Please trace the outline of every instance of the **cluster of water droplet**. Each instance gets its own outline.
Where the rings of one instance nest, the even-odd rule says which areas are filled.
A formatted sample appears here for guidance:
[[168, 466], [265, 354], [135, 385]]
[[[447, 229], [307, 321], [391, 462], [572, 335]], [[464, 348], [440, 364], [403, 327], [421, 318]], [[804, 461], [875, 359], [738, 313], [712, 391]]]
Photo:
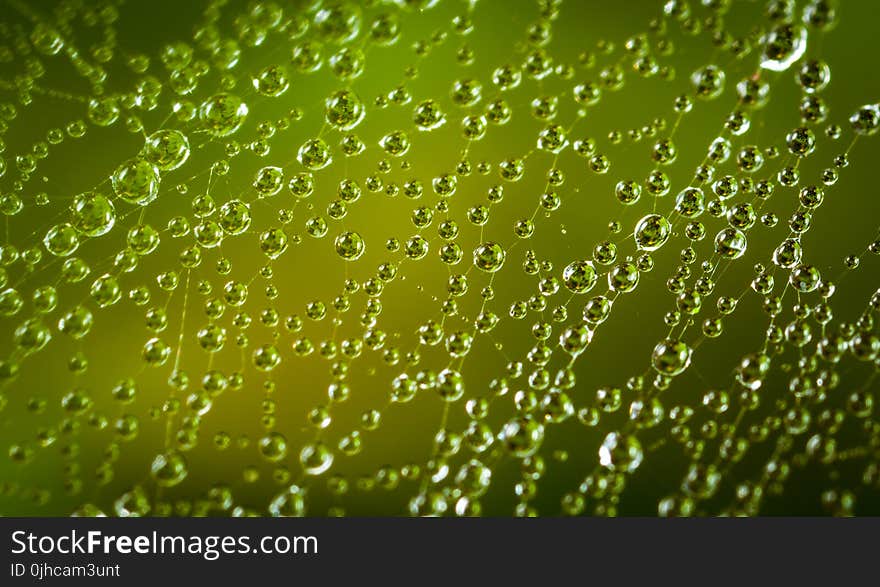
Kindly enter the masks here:
[[[824, 199], [854, 197], [834, 188], [858, 145], [880, 128], [880, 106], [870, 103], [833, 121], [823, 93], [832, 75], [817, 46], [839, 17], [830, 0], [777, 0], [734, 7], [728, 0], [667, 0], [643, 31], [615, 39], [557, 37], [567, 6], [557, 0], [531, 4], [423, 0], [306, 2], [298, 11], [274, 2], [208, 2], [191, 37], [133, 54], [116, 34], [117, 4], [61, 1], [51, 14], [14, 2], [15, 22], [0, 24], [0, 61], [17, 72], [1, 88], [0, 210], [6, 215], [7, 237], [0, 249], [0, 310], [6, 334], [0, 366], [0, 439], [10, 462], [1, 467], [0, 492], [7, 512], [101, 515], [337, 515], [375, 512], [420, 515], [626, 514], [628, 494], [641, 495], [656, 515], [760, 514], [769, 499], [799, 493], [790, 480], [805, 470], [830, 514], [856, 514], [860, 495], [875, 506], [880, 490], [880, 426], [873, 408], [880, 357], [877, 234], [865, 234], [863, 251], [845, 256], [841, 273], [811, 263], [803, 238], [821, 218]], [[592, 113], [624, 97], [636, 79], [676, 92], [666, 104], [644, 99], [600, 137]], [[691, 152], [690, 117], [720, 109], [700, 162], [687, 176], [669, 171]], [[136, 149], [97, 150], [102, 176], [77, 175], [80, 143], [109, 141], [115, 131], [139, 142]], [[47, 104], [62, 104], [67, 121], [35, 142], [21, 122]], [[856, 270], [876, 281], [852, 320], [854, 297], [838, 308], [838, 284]], [[583, 383], [601, 368], [590, 351], [616, 332], [612, 378], [600, 388]], [[477, 23], [500, 21], [515, 38], [499, 63], [480, 57], [496, 42]], [[712, 58], [691, 71], [679, 70], [680, 44], [711, 48]], [[779, 137], [755, 129], [792, 111], [799, 122]], [[727, 13], [748, 10], [751, 31], [738, 37], [727, 28]], [[734, 335], [724, 331], [752, 303], [764, 311]], [[723, 361], [700, 372], [701, 353], [723, 348]], [[594, 210], [603, 211], [607, 237], [586, 230]], [[794, 79], [799, 104], [770, 100]], [[446, 96], [419, 92], [424, 78], [445, 88]], [[823, 170], [806, 164], [836, 148]], [[575, 60], [558, 56], [565, 44], [579, 46]], [[753, 277], [741, 281], [743, 259], [754, 261]], [[528, 137], [528, 149], [509, 151], [516, 138]], [[646, 324], [614, 325], [621, 313]], [[645, 475], [652, 461], [664, 472]]]

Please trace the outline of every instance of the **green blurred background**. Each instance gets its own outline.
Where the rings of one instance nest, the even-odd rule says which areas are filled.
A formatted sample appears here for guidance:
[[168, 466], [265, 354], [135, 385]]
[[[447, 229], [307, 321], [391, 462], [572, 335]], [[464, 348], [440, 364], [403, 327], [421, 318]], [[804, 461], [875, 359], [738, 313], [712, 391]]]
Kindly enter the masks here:
[[[450, 23], [467, 5], [447, 0], [427, 11], [400, 11], [401, 39], [391, 47], [368, 47], [364, 74], [349, 84], [367, 103], [367, 117], [355, 131], [368, 147], [362, 155], [347, 160], [336, 148], [340, 134], [323, 124], [324, 99], [342, 84], [325, 67], [313, 74], [291, 73], [290, 89], [279, 99], [256, 94], [250, 79], [261, 67], [288, 62], [292, 42], [273, 32], [260, 47], [246, 49], [232, 75], [251, 113], [234, 139], [246, 145], [260, 121], [277, 120], [299, 107], [303, 117], [275, 135], [265, 158], [246, 151], [232, 159], [231, 173], [208, 182], [211, 163], [223, 157], [224, 144], [171, 117], [171, 105], [181, 99], [197, 104], [218, 90], [218, 75], [211, 70], [191, 96], [175, 96], [158, 55], [168, 43], [193, 41], [205, 3], [160, 1], [121, 2], [115, 26], [119, 57], [106, 64], [108, 92], [130, 92], [142, 78], [124, 65], [124, 55], [143, 53], [153, 59], [148, 72], [164, 84], [156, 111], [138, 113], [147, 134], [163, 126], [188, 133], [193, 153], [184, 167], [163, 175], [160, 197], [143, 212], [142, 221], [162, 230], [171, 217], [191, 214], [191, 198], [207, 192], [219, 204], [236, 197], [251, 199], [255, 172], [266, 164], [284, 167], [286, 178], [301, 170], [295, 152], [306, 139], [321, 135], [335, 148], [333, 164], [316, 174], [316, 192], [299, 203], [286, 191], [253, 205], [250, 232], [204, 252], [204, 262], [187, 279], [176, 258], [193, 237], [174, 239], [163, 229], [160, 248], [119, 278], [124, 290], [148, 285], [153, 301], [141, 308], [126, 300], [95, 313], [95, 325], [85, 341], [75, 342], [54, 330], [59, 310], [47, 317], [55, 337], [44, 351], [23, 361], [18, 378], [3, 385], [5, 406], [0, 414], [1, 515], [66, 515], [85, 502], [111, 514], [114, 500], [137, 483], [167, 502], [199, 500], [218, 482], [229, 487], [238, 505], [261, 512], [282, 487], [271, 475], [282, 464], [299, 478], [298, 448], [314, 436], [305, 415], [326, 399], [330, 363], [317, 354], [294, 358], [283, 320], [317, 299], [329, 305], [347, 279], [367, 280], [381, 262], [403, 258], [383, 248], [387, 238], [405, 240], [417, 232], [409, 219], [414, 207], [435, 202], [429, 188], [419, 202], [367, 191], [321, 240], [305, 235], [305, 221], [326, 208], [343, 178], [365, 179], [385, 157], [377, 143], [390, 130], [407, 130], [413, 141], [406, 170], [394, 158], [385, 185], [453, 173], [464, 148], [458, 122], [465, 111], [448, 97], [454, 80], [471, 77], [483, 83], [483, 105], [495, 95], [490, 76], [496, 66], [523, 61], [527, 28], [539, 18], [539, 5], [528, 0], [475, 2], [472, 33], [458, 37]], [[711, 62], [725, 68], [726, 92], [684, 116], [674, 136], [680, 155], [667, 169], [673, 190], [656, 204], [667, 212], [736, 104], [735, 83], [757, 70], [758, 50], [739, 60], [712, 45], [706, 34], [686, 36], [671, 22], [668, 33], [676, 51], [657, 60], [675, 70], [673, 81], [637, 77], [625, 60], [625, 87], [610, 92], [577, 123], [570, 139], [593, 138], [612, 163], [608, 174], [596, 174], [569, 148], [555, 165], [566, 173], [560, 211], [536, 214], [536, 235], [509, 248], [505, 268], [494, 277], [496, 296], [489, 306], [503, 318], [490, 337], [478, 336], [463, 368], [466, 398], [449, 406], [448, 429], [460, 431], [467, 423], [464, 400], [489, 395], [489, 381], [504, 376], [506, 362], [529, 351], [534, 313], [519, 321], [506, 316], [510, 303], [535, 294], [537, 280], [520, 269], [527, 248], [553, 264], [555, 275], [572, 260], [589, 257], [595, 244], [607, 238], [619, 243], [620, 258], [636, 254], [631, 229], [654, 203], [647, 193], [636, 206], [622, 207], [614, 197], [614, 184], [623, 179], [642, 181], [653, 168], [650, 139], [611, 144], [608, 132], [641, 128], [661, 116], [672, 127], [674, 97], [691, 91], [690, 72]], [[574, 120], [573, 84], [597, 80], [601, 68], [621, 58], [623, 43], [663, 13], [659, 1], [600, 2], [583, 0], [562, 3], [547, 49], [557, 62], [573, 66], [573, 79], [527, 80], [506, 95], [514, 117], [469, 148], [471, 162], [491, 161], [492, 173], [461, 178], [449, 212], [460, 224], [464, 260], [452, 271], [465, 272], [475, 245], [488, 240], [514, 245], [513, 224], [534, 212], [554, 156], [536, 151], [528, 156], [523, 180], [509, 185], [483, 231], [466, 222], [465, 212], [498, 183], [497, 162], [530, 152], [544, 123], [529, 115], [529, 102], [541, 95], [559, 96], [558, 122], [566, 126]], [[226, 346], [209, 364], [225, 372], [244, 370], [244, 388], [224, 391], [201, 421], [198, 446], [187, 452], [188, 477], [181, 485], [158, 492], [149, 475], [150, 463], [166, 442], [167, 416], [150, 417], [169, 398], [171, 365], [146, 369], [141, 362], [146, 308], [167, 305], [169, 326], [160, 336], [173, 347], [182, 328], [181, 365], [196, 387], [210, 360], [197, 344], [196, 331], [209, 322], [202, 308], [232, 278], [251, 283], [246, 309], [254, 318], [244, 352], [234, 344], [233, 307], [218, 321], [230, 332]], [[878, 286], [876, 258], [865, 258], [858, 271], [844, 272], [843, 257], [861, 253], [877, 233], [876, 161], [880, 146], [870, 138], [859, 141], [803, 240], [806, 259], [836, 283], [835, 320], [854, 321]], [[435, 393], [420, 393], [410, 404], [387, 406], [391, 380], [402, 368], [386, 366], [378, 353], [368, 350], [350, 366], [351, 399], [333, 406], [333, 422], [322, 435], [330, 445], [357, 426], [364, 409], [383, 409], [382, 427], [363, 434], [364, 450], [353, 458], [337, 454], [331, 473], [354, 480], [385, 465], [426, 464], [445, 408]], [[636, 292], [622, 297], [576, 365], [577, 385], [570, 394], [577, 407], [589, 405], [596, 390], [648, 371], [652, 348], [669, 331], [662, 318], [676, 303], [665, 286], [686, 240], [681, 235], [654, 255], [655, 270], [643, 274]], [[61, 219], [75, 195], [94, 188], [110, 194], [109, 176], [120, 162], [139, 153], [144, 135], [127, 131], [121, 121], [54, 146], [21, 193], [26, 209], [8, 220], [8, 242], [21, 250], [39, 244], [46, 230]], [[852, 140], [846, 120], [857, 107], [877, 100], [880, 76], [872, 62], [873, 2], [842, 2], [839, 24], [828, 33], [811, 35], [805, 58], [823, 58], [831, 65], [832, 81], [822, 94], [830, 110], [828, 121], [846, 128], [840, 141], [827, 139], [820, 124], [818, 151], [799, 166], [803, 183], [818, 183], [820, 173]], [[767, 324], [759, 296], [748, 291], [719, 338], [699, 345], [691, 368], [661, 396], [665, 406], [698, 405], [705, 390], [734, 387], [732, 372], [742, 355], [761, 348]], [[435, 219], [429, 256], [418, 262], [401, 261], [399, 276], [383, 292], [380, 326], [404, 353], [416, 347], [418, 325], [439, 318], [449, 272], [438, 257]], [[549, 428], [541, 451], [548, 467], [533, 503], [539, 514], [558, 515], [561, 497], [595, 467], [601, 439], [627, 419], [625, 407], [591, 429], [573, 419]], [[4, 137], [8, 166], [50, 130], [87, 117], [89, 86], [63, 57], [44, 58], [46, 73], [37, 84], [78, 98], [39, 95], [9, 123]], [[657, 500], [677, 490], [689, 462], [663, 425], [640, 435], [646, 461], [628, 480], [618, 510], [624, 515], [656, 515]], [[766, 499], [762, 514], [821, 514], [819, 494], [830, 487], [852, 488], [859, 495], [857, 514], [880, 514], [879, 491], [861, 486], [862, 461], [851, 467], [810, 465], [793, 473], [783, 494]], [[796, 190], [779, 188], [762, 212], [776, 212], [782, 221], [772, 230], [759, 224], [749, 232], [749, 251], [718, 279], [717, 295], [739, 296], [786, 232], [786, 218], [797, 208]], [[773, 85], [769, 104], [752, 114], [752, 129], [733, 143], [784, 147], [784, 135], [799, 124], [796, 66], [784, 73], [763, 72]], [[330, 494], [325, 476], [305, 480], [309, 515], [325, 515], [334, 504], [352, 515], [400, 515], [419, 485], [403, 480], [397, 489]], [[273, 373], [276, 427], [288, 439], [288, 456], [280, 463], [268, 463], [259, 456], [264, 376], [249, 365], [251, 349], [272, 341], [277, 329], [284, 359]], [[59, 286], [60, 312], [87, 298], [90, 280], [111, 268], [141, 210], [119, 203], [117, 226], [110, 234], [84, 243], [76, 253], [92, 265], [92, 274], [80, 284]], [[108, 426], [100, 430], [82, 417], [79, 431], [36, 451], [26, 466], [5, 458], [7, 445], [34, 445], [39, 429], [57, 430], [65, 415], [58, 399], [74, 386], [86, 387]], [[258, 233], [278, 222], [279, 208], [294, 210], [285, 232], [303, 237], [273, 264], [279, 298], [266, 299]], [[503, 458], [493, 466], [493, 485], [481, 501], [485, 515], [512, 515], [520, 464]], [[731, 500], [737, 482], [756, 478], [773, 448], [768, 441], [726, 474], [719, 494], [699, 510], [715, 514]], [[332, 308], [321, 322], [306, 319], [302, 334], [316, 341], [356, 336], [365, 297], [361, 291], [335, 328]], [[0, 7], [6, 43], [34, 26], [24, 11], [51, 20], [61, 3], [44, 1]], [[100, 485], [94, 474], [114, 440], [113, 421], [124, 413], [138, 416], [141, 430], [132, 442], [120, 442], [112, 481]], [[764, 2], [733, 1], [724, 28], [737, 37], [768, 26]], [[6, 269], [25, 297], [38, 285], [57, 282], [60, 263], [47, 255], [34, 272], [25, 273], [20, 262]], [[436, 132], [418, 133], [411, 122], [412, 106], [429, 97], [441, 103], [449, 122]], [[363, 258], [347, 263], [333, 253], [333, 237], [344, 230], [357, 230], [367, 243]], [[460, 315], [472, 321], [489, 275], [469, 271], [469, 293], [459, 301]], [[765, 408], [746, 417], [758, 421], [773, 409], [771, 398], [784, 396], [785, 375], [777, 369], [761, 390]], [[109, 393], [119, 379], [136, 375], [139, 389], [135, 402], [121, 407]], [[227, 2], [217, 25], [224, 36], [235, 36], [235, 16], [251, 9], [246, 2]], [[413, 97], [409, 105], [377, 108], [371, 100], [403, 83]], [[12, 333], [31, 307], [1, 321], [0, 357], [13, 353]], [[843, 390], [867, 382], [872, 364], [849, 364], [841, 374]], [[78, 24], [74, 43], [84, 53], [101, 38], [101, 28]], [[419, 61], [410, 45], [439, 31], [450, 37]], [[182, 283], [170, 298], [155, 285], [157, 273], [180, 270]], [[494, 404], [489, 420], [495, 430], [515, 413], [509, 396]], [[422, 365], [439, 370], [449, 361], [441, 347], [422, 350]], [[25, 59], [0, 64], [0, 79], [13, 86]], [[283, 319], [275, 330], [259, 324], [259, 312], [272, 304]], [[65, 363], [78, 350], [90, 361], [85, 375], [72, 375]], [[711, 254], [711, 238], [719, 228], [707, 220], [708, 238], [696, 246], [701, 260]], [[464, 43], [476, 52], [472, 65], [458, 65], [455, 54]], [[230, 448], [219, 452], [211, 439], [222, 430], [233, 436]], [[784, 159], [768, 160], [755, 177], [772, 177]], [[579, 321], [585, 295], [570, 303], [568, 323]], [[213, 269], [220, 255], [233, 261], [228, 279]], [[862, 443], [860, 432], [843, 430], [837, 444]], [[301, 2], [283, 2], [285, 16], [313, 8]], [[375, 3], [363, 7], [364, 17], [399, 8]], [[46, 409], [36, 415], [26, 408], [32, 398], [46, 399]], [[582, 52], [596, 52], [596, 64], [588, 68], [578, 61]], [[609, 57], [596, 50], [602, 39], [618, 47]], [[194, 287], [205, 278], [215, 291], [203, 296]], [[14, 189], [12, 170], [0, 182], [3, 193]], [[49, 194], [48, 206], [31, 205], [38, 192]], [[247, 466], [260, 472], [254, 483], [243, 479]], [[465, 459], [465, 449], [450, 461], [453, 473]], [[2, 101], [16, 103], [16, 90], [6, 88]], [[417, 63], [418, 77], [406, 79], [404, 69]], [[619, 235], [608, 232], [613, 219], [625, 227]], [[511, 384], [511, 394], [527, 385], [524, 377]], [[693, 13], [706, 17], [709, 10], [693, 2]], [[458, 315], [447, 329], [467, 327]], [[556, 450], [568, 451], [564, 463], [552, 456]], [[711, 315], [714, 296], [700, 318]], [[568, 298], [561, 292], [548, 308]]]

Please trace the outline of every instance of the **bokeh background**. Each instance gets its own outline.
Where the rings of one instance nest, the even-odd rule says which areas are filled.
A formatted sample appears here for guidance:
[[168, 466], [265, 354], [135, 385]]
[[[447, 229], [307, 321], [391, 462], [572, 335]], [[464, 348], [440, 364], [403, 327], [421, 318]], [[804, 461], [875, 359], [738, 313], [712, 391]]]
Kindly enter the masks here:
[[[621, 2], [571, 1], [560, 3], [546, 50], [574, 74], [529, 80], [506, 94], [513, 118], [467, 148], [471, 162], [491, 162], [492, 172], [461, 177], [449, 214], [459, 222], [463, 261], [449, 269], [438, 257], [437, 217], [425, 234], [432, 244], [427, 258], [413, 263], [384, 247], [390, 237], [404, 241], [417, 232], [410, 219], [414, 206], [435, 204], [431, 179], [454, 171], [466, 145], [458, 122], [467, 111], [451, 102], [450, 90], [456, 79], [475, 78], [484, 86], [481, 107], [496, 96], [491, 71], [504, 63], [521, 64], [528, 49], [527, 30], [542, 17], [539, 3], [523, 0], [442, 1], [426, 10], [406, 9], [389, 2], [356, 3], [365, 24], [382, 11], [399, 15], [400, 39], [388, 48], [367, 44], [364, 30], [353, 43], [365, 47], [365, 73], [345, 85], [325, 66], [310, 75], [291, 71], [289, 91], [277, 99], [260, 96], [250, 81], [265, 65], [288, 64], [293, 40], [275, 30], [257, 47], [244, 47], [239, 64], [226, 74], [250, 110], [244, 126], [230, 138], [212, 139], [194, 121], [182, 121], [172, 113], [175, 102], [199, 103], [218, 91], [222, 77], [212, 66], [191, 95], [176, 95], [160, 58], [163, 47], [183, 41], [196, 49], [194, 59], [211, 60], [196, 40], [207, 2], [130, 2], [6, 2], [0, 7], [3, 41], [11, 55], [1, 63], [2, 97], [18, 114], [6, 120], [0, 193], [19, 192], [25, 209], [6, 219], [6, 247], [39, 247], [47, 229], [64, 218], [75, 195], [95, 189], [112, 194], [109, 178], [120, 162], [139, 153], [146, 134], [160, 128], [178, 128], [189, 136], [192, 155], [183, 167], [163, 175], [159, 198], [144, 209], [118, 202], [116, 228], [104, 237], [83, 242], [76, 254], [91, 264], [91, 275], [79, 284], [59, 284], [59, 309], [44, 318], [54, 331], [46, 349], [21, 361], [18, 377], [3, 383], [0, 417], [0, 512], [4, 515], [67, 515], [88, 502], [112, 516], [116, 499], [136, 486], [185, 515], [208, 501], [210, 488], [221, 486], [233, 495], [235, 505], [265, 516], [268, 502], [294, 480], [307, 489], [307, 514], [402, 515], [420, 482], [403, 480], [392, 490], [356, 486], [384, 466], [427, 465], [438, 428], [461, 431], [467, 426], [466, 399], [490, 396], [490, 384], [535, 344], [529, 331], [537, 316], [511, 320], [507, 307], [536, 293], [537, 279], [521, 270], [527, 249], [553, 265], [556, 277], [571, 260], [589, 258], [596, 243], [608, 239], [618, 244], [621, 258], [636, 254], [631, 227], [656, 204], [649, 194], [629, 208], [615, 200], [614, 185], [623, 178], [642, 181], [653, 168], [650, 137], [634, 142], [625, 135], [663, 118], [667, 134], [678, 118], [672, 107], [677, 95], [692, 93], [691, 72], [712, 63], [726, 71], [725, 93], [713, 101], [697, 101], [676, 127], [677, 160], [665, 169], [674, 187], [655, 206], [667, 213], [737, 104], [735, 83], [756, 72], [761, 47], [739, 59], [713, 44], [708, 33], [687, 36], [670, 18], [666, 34], [675, 51], [656, 58], [672, 79], [634, 75], [623, 44], [638, 33], [655, 42], [651, 21], [663, 17], [663, 2], [649, 0]], [[332, 424], [320, 434], [330, 446], [358, 426], [365, 409], [382, 410], [381, 428], [362, 432], [363, 450], [352, 457], [338, 454], [328, 474], [301, 479], [298, 449], [316, 436], [306, 414], [327, 399], [331, 362], [316, 354], [295, 358], [290, 343], [301, 335], [317, 342], [361, 335], [362, 290], [336, 324], [331, 303], [347, 279], [368, 280], [383, 261], [401, 261], [398, 277], [384, 290], [379, 325], [404, 354], [418, 346], [418, 327], [428, 319], [440, 320], [449, 272], [467, 272], [475, 245], [492, 240], [507, 247], [505, 267], [492, 278], [496, 295], [489, 305], [502, 319], [490, 336], [478, 336], [461, 369], [467, 386], [463, 400], [446, 406], [436, 393], [421, 392], [409, 404], [389, 405], [391, 382], [404, 366], [383, 363], [381, 353], [368, 350], [350, 364], [350, 399], [332, 406]], [[676, 302], [665, 286], [687, 241], [680, 234], [654, 255], [655, 269], [642, 275], [636, 292], [623, 296], [574, 367], [578, 384], [569, 393], [576, 407], [590, 406], [599, 386], [624, 387], [624, 407], [590, 428], [573, 418], [548, 428], [540, 453], [547, 466], [531, 504], [540, 515], [559, 515], [561, 499], [597, 467], [600, 442], [627, 419], [627, 378], [649, 373], [651, 351], [670, 329], [662, 320]], [[863, 253], [877, 235], [876, 165], [880, 144], [867, 136], [859, 140], [803, 239], [805, 258], [838, 286], [833, 301], [835, 321], [855, 322], [878, 287], [877, 256], [866, 255], [858, 270], [845, 270], [844, 256]], [[699, 400], [708, 389], [735, 389], [733, 371], [743, 355], [763, 347], [768, 320], [758, 295], [747, 290], [757, 262], [769, 265], [772, 249], [787, 235], [786, 218], [797, 209], [796, 190], [779, 188], [762, 211], [779, 215], [779, 226], [751, 229], [747, 254], [726, 269], [699, 319], [714, 315], [715, 296], [743, 296], [720, 338], [699, 343], [691, 367], [660, 396], [665, 407], [695, 406], [694, 434], [704, 417]], [[805, 58], [822, 58], [831, 66], [831, 82], [821, 95], [830, 110], [814, 154], [799, 163], [802, 183], [818, 183], [821, 172], [850, 146], [849, 114], [880, 95], [880, 75], [872, 62], [873, 2], [849, 1], [838, 7], [838, 23], [829, 32], [810, 32]], [[288, 191], [250, 205], [254, 220], [248, 233], [204, 251], [201, 266], [186, 275], [177, 258], [193, 237], [173, 239], [165, 227], [173, 216], [192, 216], [192, 198], [208, 193], [219, 205], [232, 198], [254, 199], [253, 177], [264, 165], [280, 166], [288, 178], [303, 169], [295, 158], [301, 143], [320, 135], [334, 148], [333, 164], [317, 173], [314, 195], [298, 202]], [[158, 488], [149, 473], [155, 455], [172, 446], [184, 414], [165, 415], [173, 359], [159, 369], [144, 366], [145, 310], [165, 306], [169, 325], [159, 336], [172, 345], [195, 388], [207, 368], [244, 373], [242, 389], [224, 391], [200, 422], [197, 445], [185, 453], [189, 475], [174, 488]], [[52, 22], [67, 9], [76, 12], [67, 41], [86, 57], [107, 32], [87, 16], [115, 9], [115, 57], [105, 64], [107, 94], [133, 93], [146, 75], [162, 83], [157, 109], [126, 111], [107, 128], [88, 123], [88, 100], [94, 89], [64, 56], [24, 55], [17, 45], [38, 22]], [[555, 156], [534, 149], [543, 122], [530, 115], [530, 103], [538, 96], [559, 96], [558, 123], [568, 127], [577, 116], [571, 88], [616, 62], [627, 72], [624, 87], [604, 94], [573, 127], [570, 140], [592, 138], [611, 163], [608, 173], [597, 174], [569, 147], [554, 164], [566, 174], [560, 210], [535, 216], [536, 233], [526, 241], [514, 237], [513, 224], [533, 214]], [[146, 284], [153, 296], [145, 307], [127, 300], [95, 312], [95, 323], [88, 337], [76, 342], [56, 331], [60, 312], [87, 299], [91, 279], [113, 269], [113, 259], [125, 246], [125, 231], [140, 220], [161, 230], [161, 247], [119, 278], [124, 291]], [[850, 490], [857, 496], [856, 514], [880, 514], [880, 489], [862, 483], [864, 468], [876, 459], [876, 447], [860, 460], [795, 467], [781, 494], [766, 497], [761, 514], [823, 514], [821, 494], [829, 489]], [[658, 500], [677, 491], [690, 463], [666, 423], [640, 434], [645, 461], [627, 480], [616, 511], [628, 515], [656, 515]], [[780, 147], [784, 155], [767, 162], [754, 178], [772, 178], [785, 160], [785, 134], [800, 124], [797, 65], [784, 72], [761, 72], [772, 85], [767, 107], [751, 112], [751, 130], [733, 143]], [[319, 240], [306, 235], [305, 221], [324, 212], [345, 177], [364, 183], [384, 158], [393, 164], [383, 183], [425, 182], [426, 193], [420, 201], [368, 191]], [[249, 283], [247, 349], [236, 347], [232, 307], [217, 321], [229, 330], [225, 348], [211, 357], [199, 348], [195, 333], [209, 322], [203, 307], [232, 278]], [[324, 100], [343, 85], [355, 91], [367, 105], [366, 118], [354, 131], [368, 147], [362, 155], [346, 158], [337, 147], [341, 134], [324, 124]], [[274, 340], [284, 355], [274, 372], [275, 430], [284, 433], [289, 450], [280, 463], [261, 459], [266, 376], [250, 364], [251, 350]], [[513, 515], [522, 463], [501, 453], [492, 460], [492, 485], [480, 501], [484, 515]], [[725, 472], [721, 488], [697, 513], [717, 514], [733, 501], [737, 483], [758, 478], [774, 447], [770, 438]], [[266, 298], [259, 238], [285, 208], [294, 214], [284, 229], [293, 241], [273, 266], [278, 299]], [[17, 190], [15, 160], [54, 129], [85, 120], [87, 134], [53, 145], [35, 173]], [[723, 15], [723, 28], [737, 39], [770, 28], [766, 2], [733, 1]], [[232, 139], [244, 147], [255, 138], [259, 122], [283, 119], [300, 110], [286, 129], [277, 130], [264, 157], [243, 148], [224, 177], [210, 172]], [[20, 260], [7, 265], [8, 282], [27, 298], [38, 285], [59, 283], [60, 261], [43, 251], [43, 260], [29, 271]], [[843, 407], [847, 393], [865, 385], [876, 391], [876, 363], [850, 360], [840, 367], [841, 384], [815, 412]], [[762, 407], [746, 416], [744, 427], [774, 413], [791, 374], [778, 368], [799, 358], [790, 350], [780, 357], [761, 389]], [[450, 329], [464, 329], [482, 307], [479, 292], [491, 277], [472, 269], [458, 315], [446, 319]], [[75, 386], [87, 389], [94, 404], [72, 433], [64, 433], [61, 397]], [[217, 31], [230, 39], [259, 5], [235, 1], [218, 4]], [[447, 124], [432, 133], [415, 131], [412, 107], [431, 97], [447, 112]], [[466, 222], [466, 211], [502, 182], [505, 194], [482, 229]], [[381, 151], [378, 141], [392, 130], [405, 130], [413, 140], [405, 168]], [[366, 251], [355, 263], [342, 260], [333, 251], [333, 238], [345, 229], [361, 233]], [[496, 432], [514, 413], [513, 392], [528, 387], [525, 376], [511, 382], [511, 394], [493, 403], [488, 421]], [[13, 331], [32, 310], [29, 301], [18, 315], [0, 318], [0, 357], [15, 357]], [[20, 103], [20, 77], [34, 58], [45, 67], [28, 104]], [[868, 446], [861, 422], [848, 419], [836, 438], [839, 448]], [[500, 160], [527, 155], [523, 180], [504, 184], [496, 171]], [[113, 422], [126, 413], [139, 418], [139, 433], [132, 441], [119, 441]], [[111, 397], [114, 384], [134, 376], [139, 390], [133, 403], [122, 405]], [[421, 368], [441, 370], [450, 360], [441, 346], [421, 349]], [[313, 18], [318, 3], [279, 2], [285, 18]], [[372, 100], [403, 84], [413, 101], [379, 108]], [[156, 286], [156, 275], [174, 269], [181, 283], [170, 296]], [[695, 245], [700, 261], [709, 257], [719, 220], [707, 219], [709, 237]], [[566, 323], [579, 321], [586, 295], [570, 301], [568, 321], [554, 325], [553, 342]], [[328, 304], [328, 316], [318, 322], [304, 317], [306, 305], [316, 299]], [[151, 59], [146, 73], [133, 72], [125, 58], [141, 53]], [[456, 33], [452, 19], [469, 12], [474, 27], [467, 36]], [[282, 319], [276, 328], [260, 324], [259, 313], [272, 305]], [[71, 373], [67, 361], [79, 351], [89, 360], [84, 374]], [[352, 487], [344, 496], [327, 487], [330, 475], [341, 475]], [[34, 452], [25, 464], [7, 457], [7, 448], [25, 446]], [[283, 319], [295, 314], [305, 318], [301, 334], [286, 332]], [[233, 262], [230, 277], [219, 276], [214, 268], [220, 256]], [[466, 44], [475, 53], [472, 64], [461, 65], [455, 54]], [[428, 55], [419, 58], [411, 45], [423, 39], [433, 45]], [[109, 461], [113, 478], [100, 483], [94, 471]], [[213, 439], [221, 431], [231, 436], [230, 448], [218, 450]], [[452, 474], [470, 457], [464, 449], [450, 460]], [[704, 21], [713, 11], [691, 1], [694, 17]], [[139, 117], [145, 132], [127, 130], [126, 116]], [[829, 123], [844, 127], [837, 141], [824, 136]], [[564, 290], [549, 302], [547, 311], [569, 299]], [[39, 432], [48, 430], [55, 441], [40, 447]], [[214, 287], [207, 296], [196, 289], [203, 279]], [[619, 145], [607, 138], [612, 130], [625, 133]], [[212, 507], [204, 513], [226, 515], [233, 509]], [[623, 224], [620, 234], [608, 232], [611, 220]], [[27, 406], [36, 399], [46, 403], [37, 413]], [[48, 194], [49, 204], [35, 205], [38, 193]], [[447, 37], [440, 43], [429, 42], [438, 31]], [[718, 172], [737, 174], [730, 162]], [[325, 57], [339, 48], [327, 42]], [[798, 15], [806, 2], [792, 2]], [[699, 323], [688, 334], [699, 339]]]

